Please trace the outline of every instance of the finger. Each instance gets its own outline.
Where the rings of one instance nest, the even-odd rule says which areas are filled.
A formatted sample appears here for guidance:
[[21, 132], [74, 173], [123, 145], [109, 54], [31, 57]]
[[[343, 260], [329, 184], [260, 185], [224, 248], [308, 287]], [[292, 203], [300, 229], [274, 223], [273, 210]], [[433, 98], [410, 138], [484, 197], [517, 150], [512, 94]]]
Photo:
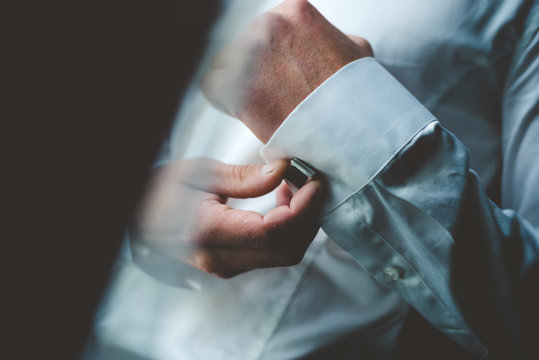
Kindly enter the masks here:
[[195, 179], [191, 178], [187, 179], [187, 182], [190, 186], [227, 197], [242, 198], [257, 197], [268, 193], [277, 187], [283, 179], [288, 163], [286, 160], [280, 160], [264, 165], [260, 164], [242, 165], [232, 165], [216, 162], [211, 166], [205, 169], [206, 171]]
[[277, 207], [280, 206], [284, 205], [289, 206], [293, 195], [288, 185], [284, 182], [282, 182], [276, 190], [276, 203]]
[[199, 220], [189, 240], [192, 246], [205, 246], [228, 247], [259, 249], [275, 249], [283, 246], [283, 241], [287, 240], [287, 234], [294, 233], [298, 239], [298, 243], [304, 243], [304, 238], [309, 238], [318, 229], [317, 218], [320, 206], [321, 186], [320, 182], [316, 180], [308, 183], [301, 188], [291, 200], [290, 206], [282, 205], [274, 209], [264, 216], [254, 211], [233, 209], [216, 201], [208, 201], [201, 205]]
[[288, 249], [285, 251], [279, 251], [248, 249], [241, 249], [219, 248], [203, 248], [194, 250], [186, 261], [193, 266], [205, 272], [213, 274], [236, 274], [243, 271], [261, 268], [266, 268], [295, 265], [302, 260], [306, 248]]
[[183, 183], [195, 189], [212, 193], [225, 197], [243, 198], [256, 197], [263, 195], [270, 192], [278, 186], [282, 180], [288, 166], [288, 161], [284, 160], [275, 161], [265, 165], [261, 164], [241, 165], [237, 165], [225, 164], [216, 160], [208, 158], [197, 158], [195, 159], [180, 160], [164, 166], [160, 171], [164, 172], [164, 175]]
[[279, 160], [263, 165], [259, 164], [253, 165], [229, 165], [221, 163], [214, 168], [216, 181], [213, 188], [214, 192], [225, 196], [238, 198], [255, 197], [263, 195], [275, 189], [282, 181], [287, 168], [289, 164], [287, 160]]
[[297, 215], [306, 213], [316, 215], [319, 213], [320, 208], [322, 201], [324, 195], [323, 190], [322, 182], [319, 180], [311, 180], [301, 187], [292, 198], [290, 203], [290, 207], [293, 213]]
[[309, 1], [301, 0], [284, 0], [270, 11], [278, 13], [289, 14], [293, 15], [300, 14], [309, 14], [318, 16], [322, 16], [318, 11]]
[[280, 206], [274, 209], [264, 216], [264, 221], [271, 224], [282, 225], [292, 222], [297, 221], [298, 218], [316, 218], [320, 210], [321, 201], [323, 196], [321, 180], [312, 180], [299, 189], [290, 201], [290, 206]]

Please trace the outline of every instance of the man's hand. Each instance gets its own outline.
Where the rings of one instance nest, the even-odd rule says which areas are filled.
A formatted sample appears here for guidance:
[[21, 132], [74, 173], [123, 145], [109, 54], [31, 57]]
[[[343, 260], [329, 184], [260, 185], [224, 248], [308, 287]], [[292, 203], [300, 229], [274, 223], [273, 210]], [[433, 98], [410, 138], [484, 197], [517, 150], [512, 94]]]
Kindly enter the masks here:
[[[251, 269], [293, 265], [299, 262], [318, 230], [317, 217], [321, 200], [320, 191], [321, 183], [316, 180], [307, 183], [294, 196], [282, 181], [287, 165], [286, 161], [277, 161], [264, 166], [260, 165], [227, 165], [208, 158], [178, 161], [155, 170], [149, 188], [140, 205], [131, 234], [134, 260], [149, 273], [165, 281], [174, 283], [181, 274], [175, 273], [176, 265], [183, 263], [189, 264], [205, 272], [226, 278]], [[264, 216], [253, 211], [237, 210], [225, 205], [228, 197], [242, 198], [262, 196], [279, 186], [277, 196], [277, 207]]]
[[348, 37], [331, 24], [306, 0], [286, 0], [273, 10], [258, 16], [236, 43], [221, 51], [213, 60], [210, 70], [204, 77], [201, 84], [204, 94], [213, 105], [244, 122], [259, 139], [266, 143], [291, 111], [318, 86], [346, 64], [363, 57], [372, 56], [372, 51], [367, 41], [358, 37]]

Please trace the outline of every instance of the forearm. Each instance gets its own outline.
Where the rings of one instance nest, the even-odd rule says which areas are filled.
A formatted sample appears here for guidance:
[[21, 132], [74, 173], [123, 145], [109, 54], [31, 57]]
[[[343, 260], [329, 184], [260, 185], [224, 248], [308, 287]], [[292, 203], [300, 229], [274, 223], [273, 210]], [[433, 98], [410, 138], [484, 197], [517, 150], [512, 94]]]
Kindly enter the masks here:
[[[359, 60], [331, 78], [297, 108], [269, 142], [265, 152], [268, 157], [297, 156], [309, 162], [328, 176], [332, 196], [326, 206], [326, 213], [321, 226], [342, 247], [348, 251], [381, 282], [396, 291], [434, 325], [468, 349], [484, 356], [486, 349], [500, 353], [506, 350], [495, 347], [510, 344], [510, 332], [520, 324], [511, 323], [517, 307], [519, 289], [525, 284], [514, 273], [522, 273], [537, 265], [537, 236], [531, 226], [508, 212], [503, 212], [487, 199], [475, 173], [469, 169], [468, 151], [461, 142], [440, 126], [433, 116], [372, 60]], [[529, 257], [513, 256], [525, 252]], [[496, 341], [506, 335], [505, 341]]]

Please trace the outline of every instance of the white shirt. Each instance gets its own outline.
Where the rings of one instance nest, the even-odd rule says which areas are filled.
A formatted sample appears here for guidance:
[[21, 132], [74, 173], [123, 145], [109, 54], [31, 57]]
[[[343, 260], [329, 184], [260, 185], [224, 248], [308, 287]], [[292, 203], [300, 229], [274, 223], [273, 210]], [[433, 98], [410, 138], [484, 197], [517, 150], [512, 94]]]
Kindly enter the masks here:
[[[96, 335], [105, 353], [112, 347], [153, 359], [288, 359], [303, 356], [351, 333], [364, 338], [384, 325], [386, 329], [376, 339], [388, 351], [410, 303], [444, 333], [477, 354], [486, 354], [487, 348], [469, 328], [451, 285], [454, 248], [459, 239], [457, 219], [463, 206], [471, 205], [461, 195], [470, 185], [461, 181], [468, 173], [465, 145], [470, 151], [470, 164], [487, 188], [502, 176], [501, 203], [515, 212], [482, 207], [476, 216], [499, 212], [501, 230], [518, 214], [527, 234], [517, 238], [529, 255], [521, 265], [523, 270], [537, 262], [538, 193], [533, 190], [539, 181], [539, 165], [530, 154], [539, 153], [537, 110], [532, 104], [537, 101], [537, 72], [537, 59], [521, 64], [513, 56], [524, 57], [538, 45], [533, 35], [518, 37], [513, 22], [522, 2], [464, 1], [431, 2], [427, 1], [326, 1], [311, 1], [334, 24], [344, 32], [365, 37], [371, 43], [377, 60], [363, 59], [347, 65], [310, 95], [286, 120], [262, 151], [267, 159], [295, 156], [311, 163], [329, 177], [331, 197], [325, 206], [324, 229], [333, 236], [339, 247], [321, 231], [297, 267], [256, 270], [225, 281], [195, 271], [183, 275], [194, 286], [177, 288], [157, 282], [127, 260], [118, 260], [118, 273], [96, 320]], [[170, 158], [206, 155], [232, 164], [262, 161], [256, 156], [262, 145], [238, 122], [203, 104], [202, 95], [193, 89], [182, 106], [182, 122], [170, 141]], [[400, 168], [423, 142], [429, 155], [423, 159], [424, 169]], [[273, 206], [273, 197], [269, 196], [234, 204], [264, 212]], [[186, 132], [196, 140], [181, 150]], [[254, 3], [237, 1], [233, 6], [243, 6]], [[196, 124], [189, 133], [185, 124]], [[495, 104], [504, 104], [501, 114]], [[505, 84], [500, 77], [508, 73]], [[448, 205], [440, 211], [438, 203]], [[445, 130], [450, 129], [459, 141]], [[484, 205], [479, 199], [471, 203]]]

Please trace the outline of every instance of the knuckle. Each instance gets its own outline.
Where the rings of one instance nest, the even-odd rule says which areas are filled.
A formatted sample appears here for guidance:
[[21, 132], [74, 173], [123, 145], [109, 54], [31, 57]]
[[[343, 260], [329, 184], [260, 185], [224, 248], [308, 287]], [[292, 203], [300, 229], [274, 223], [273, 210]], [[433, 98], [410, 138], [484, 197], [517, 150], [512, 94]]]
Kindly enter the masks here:
[[259, 18], [259, 27], [267, 33], [273, 33], [278, 31], [287, 25], [287, 20], [282, 14], [274, 12], [269, 12], [262, 14]]
[[273, 32], [278, 32], [282, 30], [287, 28], [289, 25], [289, 21], [286, 17], [279, 13], [271, 12], [272, 13], [268, 13], [268, 23], [267, 25], [269, 29]]
[[364, 38], [357, 36], [353, 36], [351, 37], [353, 41], [361, 50], [363, 54], [363, 56], [373, 56], [373, 51], [371, 46], [369, 42]]
[[274, 12], [267, 12], [257, 17], [253, 23], [254, 30], [249, 38], [251, 45], [254, 49], [264, 50], [273, 45], [286, 35], [288, 26], [288, 20], [281, 14]]
[[356, 37], [356, 43], [361, 47], [370, 47], [370, 46], [369, 42], [365, 39], [361, 37]]
[[358, 43], [359, 46], [364, 49], [367, 53], [371, 53], [372, 55], [372, 48], [370, 44], [366, 39], [362, 38], [360, 38], [357, 43]]
[[307, 19], [312, 17], [314, 8], [313, 7], [308, 0], [286, 0], [286, 5], [291, 11], [293, 15], [297, 16], [301, 19]]
[[243, 183], [243, 182], [248, 176], [250, 170], [250, 166], [240, 165], [231, 165], [231, 171], [232, 181], [237, 184], [238, 183]]
[[289, 0], [289, 2], [291, 2], [294, 9], [296, 11], [299, 13], [308, 12], [311, 10], [312, 5], [306, 0]]
[[203, 250], [195, 254], [193, 261], [195, 267], [207, 273], [215, 273], [220, 272], [214, 257], [208, 252]]

